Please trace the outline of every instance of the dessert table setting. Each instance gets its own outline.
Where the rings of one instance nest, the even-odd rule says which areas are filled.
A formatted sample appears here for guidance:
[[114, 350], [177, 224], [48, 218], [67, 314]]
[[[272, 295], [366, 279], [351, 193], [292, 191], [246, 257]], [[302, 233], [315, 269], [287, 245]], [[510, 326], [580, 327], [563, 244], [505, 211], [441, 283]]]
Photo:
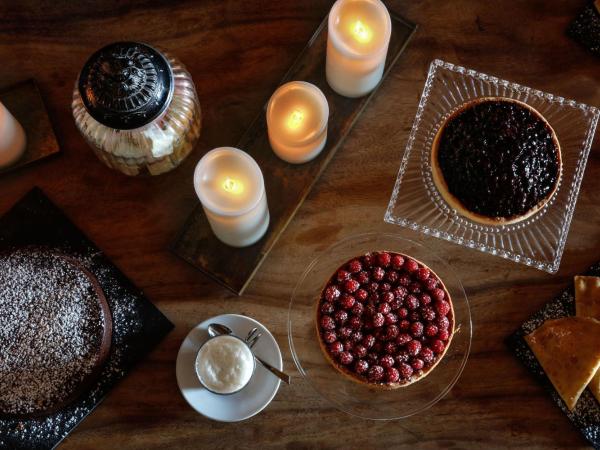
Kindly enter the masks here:
[[0, 333], [0, 449], [113, 448], [401, 448], [600, 447], [600, 184], [597, 127], [600, 117], [600, 1], [407, 2], [398, 0], [210, 1], [51, 2], [28, 0], [21, 2], [0, 1]]

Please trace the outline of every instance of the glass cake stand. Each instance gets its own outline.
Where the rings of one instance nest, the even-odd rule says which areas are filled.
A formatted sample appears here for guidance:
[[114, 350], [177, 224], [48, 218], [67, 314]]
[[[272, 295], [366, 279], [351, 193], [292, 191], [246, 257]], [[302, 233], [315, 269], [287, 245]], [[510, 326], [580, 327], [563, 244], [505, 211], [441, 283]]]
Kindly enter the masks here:
[[[583, 104], [458, 66], [439, 60], [434, 60], [431, 65], [385, 218], [386, 222], [396, 224], [461, 245], [553, 273], [558, 270], [592, 142], [600, 114], [600, 110]], [[512, 98], [528, 104], [541, 113], [554, 129], [560, 142], [563, 167], [562, 177], [557, 192], [539, 212], [519, 223], [502, 226], [486, 226], [469, 220], [450, 207], [438, 192], [431, 175], [430, 153], [434, 137], [445, 120], [456, 108], [472, 99], [491, 96]]]
[[[406, 418], [429, 408], [440, 400], [456, 383], [466, 363], [471, 345], [472, 327], [469, 304], [460, 280], [446, 262], [429, 249], [418, 243], [392, 235], [369, 233], [350, 237], [331, 246], [320, 254], [303, 273], [293, 293], [289, 309], [288, 334], [291, 353], [299, 372], [318, 393], [338, 409], [352, 415], [368, 419], [385, 420]], [[377, 250], [385, 250], [406, 254], [426, 264], [442, 279], [450, 294], [454, 308], [455, 330], [450, 346], [439, 364], [426, 376], [413, 384], [393, 390], [385, 390], [354, 381], [336, 370], [324, 356], [319, 345], [316, 324], [316, 314], [321, 292], [331, 275], [344, 263], [354, 257]]]

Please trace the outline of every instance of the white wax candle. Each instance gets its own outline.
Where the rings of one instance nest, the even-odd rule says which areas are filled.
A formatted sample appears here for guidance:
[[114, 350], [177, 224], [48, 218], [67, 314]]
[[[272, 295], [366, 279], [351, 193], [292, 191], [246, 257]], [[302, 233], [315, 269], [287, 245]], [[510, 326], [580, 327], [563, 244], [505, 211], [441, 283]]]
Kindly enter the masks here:
[[269, 140], [273, 151], [282, 159], [290, 163], [298, 164], [307, 162], [313, 159], [321, 152], [325, 145], [327, 137], [327, 127], [329, 112], [328, 102], [320, 89], [313, 84], [301, 81], [293, 81], [280, 86], [273, 94], [268, 103], [266, 115]]
[[269, 224], [269, 216], [263, 176], [259, 166], [250, 155], [238, 149], [230, 147], [222, 147], [211, 150], [197, 164], [194, 174], [194, 185], [197, 195], [201, 202], [214, 234], [224, 243], [234, 247], [245, 247], [256, 243], [265, 233]]
[[5, 168], [17, 162], [23, 154], [26, 147], [26, 137], [23, 129], [20, 124], [0, 101], [0, 168]]
[[379, 0], [337, 0], [330, 12], [328, 20], [328, 35], [326, 65], [326, 77], [331, 88], [341, 95], [348, 97], [361, 97], [372, 91], [380, 81], [382, 76], [391, 34], [391, 21], [389, 13], [383, 3]]

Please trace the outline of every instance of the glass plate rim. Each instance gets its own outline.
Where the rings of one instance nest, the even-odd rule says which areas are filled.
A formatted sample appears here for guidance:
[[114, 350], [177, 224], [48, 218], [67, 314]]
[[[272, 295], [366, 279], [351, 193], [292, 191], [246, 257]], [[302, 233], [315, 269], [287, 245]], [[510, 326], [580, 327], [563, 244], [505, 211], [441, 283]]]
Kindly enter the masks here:
[[[460, 278], [445, 259], [426, 245], [408, 238], [389, 233], [366, 232], [348, 236], [331, 244], [312, 259], [300, 276], [292, 292], [288, 308], [287, 328], [288, 340], [291, 355], [297, 370], [316, 393], [340, 411], [357, 418], [376, 421], [388, 421], [406, 419], [427, 410], [443, 399], [459, 380], [468, 361], [471, 351], [473, 335], [473, 321], [470, 303], [462, 282]], [[397, 241], [404, 241], [428, 251], [437, 262], [441, 263], [456, 281], [460, 290], [461, 298], [464, 302], [466, 316], [464, 322], [468, 326], [467, 345], [458, 370], [448, 385], [433, 399], [418, 409], [410, 413], [395, 417], [385, 418], [372, 418], [351, 412], [319, 390], [314, 384], [300, 362], [293, 342], [292, 323], [292, 311], [297, 291], [306, 277], [318, 262], [322, 255], [337, 247], [359, 239], [369, 237], [391, 239]]]
[[[411, 130], [402, 158], [392, 193], [384, 217], [385, 222], [397, 225], [463, 246], [529, 266], [553, 274], [558, 271], [564, 250], [589, 155], [600, 117], [600, 109], [589, 105], [506, 80], [501, 78], [438, 59], [434, 59], [430, 65]], [[559, 238], [556, 247], [554, 260], [550, 263], [539, 261], [525, 254], [521, 254], [476, 243], [466, 243], [464, 239], [450, 232], [444, 232], [430, 228], [414, 221], [394, 215], [393, 211], [406, 169], [409, 162], [425, 108], [429, 100], [433, 81], [439, 68], [447, 69], [462, 76], [469, 76], [507, 88], [522, 92], [526, 92], [545, 101], [583, 110], [592, 114], [586, 132], [580, 159], [577, 163], [573, 176], [565, 184], [569, 201], [565, 213]]]

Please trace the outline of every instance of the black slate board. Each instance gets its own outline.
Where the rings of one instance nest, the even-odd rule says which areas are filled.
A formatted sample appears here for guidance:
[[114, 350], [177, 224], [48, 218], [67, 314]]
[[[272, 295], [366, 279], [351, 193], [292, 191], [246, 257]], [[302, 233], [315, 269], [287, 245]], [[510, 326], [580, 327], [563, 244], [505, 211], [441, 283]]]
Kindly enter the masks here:
[[587, 2], [589, 3], [570, 25], [567, 30], [567, 34], [578, 42], [584, 47], [597, 56], [600, 56], [600, 12], [592, 2]]
[[41, 418], [25, 420], [0, 420], [0, 449], [51, 449], [57, 446], [103, 399], [112, 387], [130, 371], [137, 362], [154, 348], [174, 326], [132, 283], [43, 193], [39, 188], [34, 188], [0, 219], [0, 251], [24, 245], [39, 245], [55, 247], [79, 260], [86, 268], [96, 276], [106, 296], [113, 318], [113, 333], [110, 354], [99, 378], [85, 394], [59, 412]]
[[[542, 325], [546, 320], [575, 315], [575, 306], [574, 287], [573, 283], [553, 300], [548, 303], [539, 311], [530, 317], [517, 331], [507, 338], [506, 342], [508, 346], [525, 366], [542, 385], [563, 412], [594, 448], [600, 449], [600, 405], [588, 389], [584, 390], [573, 412], [569, 411], [550, 381], [524, 339], [524, 337]], [[582, 275], [600, 276], [600, 262], [598, 262]]]

